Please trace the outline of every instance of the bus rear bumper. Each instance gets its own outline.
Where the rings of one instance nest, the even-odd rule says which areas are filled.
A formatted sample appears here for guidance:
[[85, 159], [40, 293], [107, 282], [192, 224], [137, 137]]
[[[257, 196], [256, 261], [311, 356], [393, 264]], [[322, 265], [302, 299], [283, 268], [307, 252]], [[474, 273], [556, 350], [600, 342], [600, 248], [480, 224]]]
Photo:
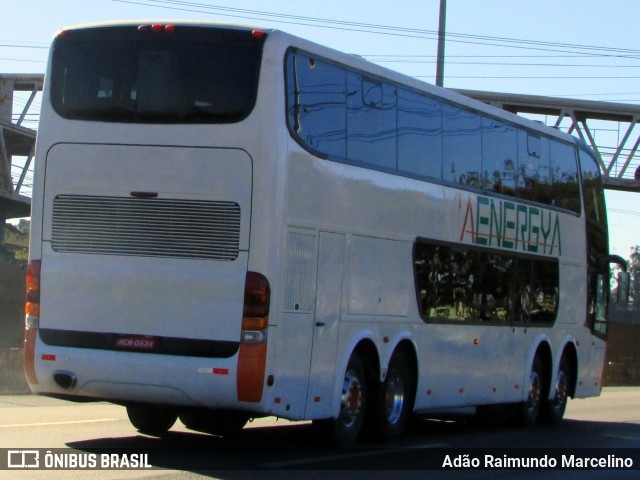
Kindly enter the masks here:
[[[116, 403], [149, 403], [165, 405], [204, 408], [242, 408], [242, 402], [238, 402], [236, 383], [237, 374], [238, 354], [228, 358], [206, 358], [131, 352], [112, 351], [65, 347], [54, 347], [45, 345], [39, 339], [35, 357], [36, 380], [30, 378], [29, 385], [33, 393], [63, 397], [71, 400], [75, 398], [84, 400], [93, 399], [110, 401]], [[256, 410], [257, 405], [252, 403], [246, 408]]]

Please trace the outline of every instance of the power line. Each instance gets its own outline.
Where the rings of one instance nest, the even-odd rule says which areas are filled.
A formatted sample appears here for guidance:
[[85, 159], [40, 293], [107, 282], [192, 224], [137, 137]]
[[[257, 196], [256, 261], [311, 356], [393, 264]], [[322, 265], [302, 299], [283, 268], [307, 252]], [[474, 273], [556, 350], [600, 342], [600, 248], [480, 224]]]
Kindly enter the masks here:
[[47, 49], [50, 47], [48, 46], [25, 45], [5, 44], [0, 44], [0, 47], [13, 48], [37, 49]]
[[[196, 2], [189, 2], [178, 0], [146, 0], [148, 3], [165, 4], [195, 7], [221, 11], [225, 11], [246, 13], [254, 15], [263, 15], [269, 17], [273, 17], [342, 25], [362, 27], [386, 30], [416, 33], [437, 36], [437, 31], [394, 26], [328, 19], [313, 17], [300, 16], [261, 11], [209, 5]], [[522, 39], [518, 39], [503, 37], [447, 32], [447, 37], [478, 39], [531, 45], [537, 45], [605, 51], [623, 52], [636, 54], [640, 54], [640, 50], [607, 47], [594, 45], [585, 45]]]
[[[396, 36], [437, 40], [437, 31], [394, 26], [328, 19], [228, 7], [175, 0], [148, 0], [144, 1], [120, 0], [111, 0], [116, 2], [181, 11], [255, 20], [262, 20], [266, 18], [274, 22], [298, 25]], [[602, 56], [624, 58], [640, 59], [640, 50], [608, 47], [592, 45], [580, 45], [563, 43], [490, 36], [466, 34], [447, 32], [447, 41], [452, 42], [520, 49], [570, 53], [578, 53], [584, 56]], [[583, 50], [581, 53], [573, 50]], [[559, 47], [566, 50], [557, 50]]]

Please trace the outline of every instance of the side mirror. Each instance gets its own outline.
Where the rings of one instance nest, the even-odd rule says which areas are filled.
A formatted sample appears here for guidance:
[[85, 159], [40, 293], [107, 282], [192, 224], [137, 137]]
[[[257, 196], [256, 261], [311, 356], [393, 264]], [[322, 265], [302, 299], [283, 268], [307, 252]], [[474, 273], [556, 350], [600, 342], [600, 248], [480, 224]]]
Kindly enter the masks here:
[[630, 274], [625, 271], [618, 273], [617, 298], [617, 304], [622, 306], [627, 305], [629, 301], [630, 283]]

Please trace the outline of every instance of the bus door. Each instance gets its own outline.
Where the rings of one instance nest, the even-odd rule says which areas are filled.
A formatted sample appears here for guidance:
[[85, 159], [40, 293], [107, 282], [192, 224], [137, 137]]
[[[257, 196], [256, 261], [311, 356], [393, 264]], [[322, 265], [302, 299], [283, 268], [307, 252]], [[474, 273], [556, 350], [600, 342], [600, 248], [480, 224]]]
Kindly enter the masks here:
[[340, 311], [345, 244], [345, 235], [304, 229], [290, 228], [287, 237], [283, 312], [278, 325], [278, 337], [276, 341], [275, 371], [279, 372], [275, 385], [275, 414], [282, 408], [288, 417], [304, 418], [332, 415], [331, 397], [335, 378], [335, 364]]
[[313, 327], [313, 340], [306, 405], [306, 418], [313, 418], [325, 416], [333, 414], [332, 401], [333, 387], [335, 383], [336, 373], [337, 342], [342, 299], [342, 284], [344, 269], [345, 235], [320, 231], [316, 296], [315, 321]]
[[586, 379], [586, 388], [594, 390], [596, 393], [600, 391], [602, 387], [607, 329], [608, 287], [608, 275], [593, 269], [589, 269], [588, 277], [587, 296], [587, 317], [586, 322], [590, 326], [592, 333], [590, 340], [591, 344], [589, 362], [590, 366], [589, 370], [594, 377]]

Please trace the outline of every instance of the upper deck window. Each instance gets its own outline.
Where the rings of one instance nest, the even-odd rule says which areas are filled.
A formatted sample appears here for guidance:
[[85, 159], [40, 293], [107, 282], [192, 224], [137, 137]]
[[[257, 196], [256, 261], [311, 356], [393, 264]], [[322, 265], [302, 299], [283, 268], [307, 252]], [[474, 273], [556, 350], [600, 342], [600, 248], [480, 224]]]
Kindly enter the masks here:
[[297, 142], [317, 156], [366, 168], [431, 181], [435, 181], [478, 192], [489, 192], [552, 206], [579, 214], [581, 210], [579, 179], [575, 146], [528, 130], [516, 124], [499, 120], [487, 114], [424, 92], [417, 91], [342, 65], [319, 59], [291, 49], [286, 57], [287, 120], [290, 133]]
[[255, 103], [264, 38], [256, 38], [247, 30], [225, 29], [179, 26], [170, 31], [158, 32], [133, 26], [123, 26], [78, 30], [69, 30], [58, 36], [53, 47], [51, 99], [54, 109], [64, 118], [95, 121], [151, 123], [226, 123], [240, 121], [250, 113]]

